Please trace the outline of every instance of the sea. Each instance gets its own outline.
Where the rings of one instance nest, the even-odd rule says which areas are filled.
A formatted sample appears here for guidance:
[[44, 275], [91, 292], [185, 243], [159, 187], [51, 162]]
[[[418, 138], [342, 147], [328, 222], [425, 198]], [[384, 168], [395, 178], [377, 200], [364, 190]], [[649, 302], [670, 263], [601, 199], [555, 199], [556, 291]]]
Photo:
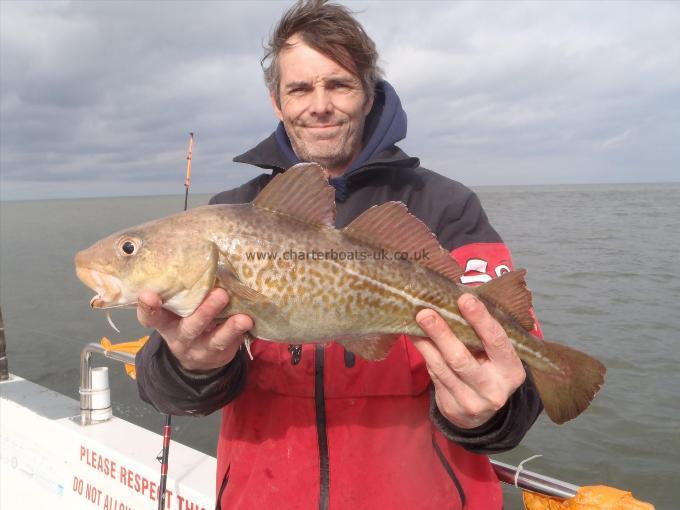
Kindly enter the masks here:
[[[493, 457], [515, 465], [534, 455], [542, 455], [524, 465], [531, 470], [578, 485], [609, 485], [632, 492], [636, 498], [655, 504], [657, 509], [677, 508], [680, 490], [680, 183], [481, 187], [475, 188], [491, 221], [511, 249], [515, 267], [526, 267], [535, 309], [546, 337], [585, 351], [601, 360], [608, 368], [605, 385], [586, 413], [559, 427], [542, 415], [516, 449]], [[104, 335], [114, 342], [133, 340], [147, 333], [137, 322], [132, 310], [118, 311], [112, 316], [122, 333], [116, 333], [108, 324], [103, 313], [88, 309], [92, 292], [75, 279], [73, 260], [74, 253], [114, 231], [182, 210], [184, 196], [161, 196], [6, 202], [0, 203], [0, 301], [5, 328], [10, 371], [77, 400], [78, 396], [80, 350], [89, 342], [99, 341]], [[114, 414], [159, 433], [164, 420], [153, 408], [139, 399], [136, 387], [118, 363], [97, 359], [97, 364], [109, 366]], [[214, 456], [220, 413], [204, 418], [175, 417], [173, 439]], [[522, 509], [521, 497], [516, 487], [505, 487], [506, 509]], [[189, 207], [206, 204], [208, 196], [190, 196]]]

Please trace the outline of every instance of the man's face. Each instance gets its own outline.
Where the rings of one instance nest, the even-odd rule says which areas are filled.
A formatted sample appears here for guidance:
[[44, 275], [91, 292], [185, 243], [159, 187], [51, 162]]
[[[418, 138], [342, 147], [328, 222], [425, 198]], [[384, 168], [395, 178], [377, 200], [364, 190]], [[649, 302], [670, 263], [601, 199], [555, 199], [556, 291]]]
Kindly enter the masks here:
[[308, 46], [298, 36], [293, 36], [287, 41], [293, 45], [279, 54], [280, 86], [280, 107], [272, 95], [272, 103], [277, 116], [283, 122], [293, 148], [301, 160], [319, 162], [334, 176], [341, 175], [360, 150], [365, 117], [371, 109], [373, 98], [367, 98], [359, 78], [327, 57]]

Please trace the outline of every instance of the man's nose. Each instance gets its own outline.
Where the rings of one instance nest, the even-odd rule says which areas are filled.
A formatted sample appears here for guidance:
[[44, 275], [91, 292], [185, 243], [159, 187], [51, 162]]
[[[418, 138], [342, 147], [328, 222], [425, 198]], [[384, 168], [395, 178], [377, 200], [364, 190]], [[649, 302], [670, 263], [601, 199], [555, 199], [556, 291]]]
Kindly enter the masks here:
[[331, 94], [322, 85], [314, 88], [311, 99], [311, 104], [310, 106], [312, 114], [323, 115], [332, 112], [333, 106]]

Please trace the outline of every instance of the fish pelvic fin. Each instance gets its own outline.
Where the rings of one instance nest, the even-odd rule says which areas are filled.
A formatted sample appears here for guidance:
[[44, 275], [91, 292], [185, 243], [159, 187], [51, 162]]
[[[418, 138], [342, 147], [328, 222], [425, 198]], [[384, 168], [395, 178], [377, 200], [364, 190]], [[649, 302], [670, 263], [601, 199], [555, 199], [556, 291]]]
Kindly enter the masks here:
[[464, 272], [447, 250], [442, 247], [436, 237], [424, 223], [409, 212], [405, 204], [395, 201], [391, 201], [383, 204], [371, 207], [343, 229], [343, 234], [378, 248], [383, 248], [394, 252], [407, 253], [410, 260], [456, 282]]
[[253, 201], [252, 205], [258, 208], [288, 216], [309, 224], [328, 227], [333, 227], [335, 222], [335, 190], [328, 182], [322, 167], [316, 163], [300, 163], [276, 175], [262, 190]]
[[525, 279], [526, 269], [519, 269], [519, 270], [508, 272], [478, 287], [470, 288], [466, 288], [466, 292], [470, 292], [475, 294], [487, 305], [490, 303], [509, 314], [527, 331], [533, 330], [535, 326], [534, 318], [531, 312], [532, 302], [531, 291], [527, 288]]
[[371, 335], [346, 337], [336, 339], [336, 342], [343, 346], [347, 350], [369, 361], [380, 361], [387, 358], [394, 344], [400, 335], [392, 334], [373, 334]]
[[540, 369], [535, 366], [530, 366], [529, 370], [537, 388], [547, 414], [552, 421], [558, 424], [564, 423], [578, 416], [587, 408], [603, 384], [606, 371], [606, 367], [596, 359], [580, 351], [554, 342], [544, 341], [552, 361], [559, 365], [562, 370], [546, 369]]

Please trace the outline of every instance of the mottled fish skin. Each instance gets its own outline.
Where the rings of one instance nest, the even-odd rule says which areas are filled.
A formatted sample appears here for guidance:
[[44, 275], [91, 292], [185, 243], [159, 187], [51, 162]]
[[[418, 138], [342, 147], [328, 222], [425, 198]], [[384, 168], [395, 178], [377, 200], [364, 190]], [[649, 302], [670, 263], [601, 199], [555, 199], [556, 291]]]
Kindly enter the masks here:
[[[457, 297], [470, 290], [414, 262], [399, 260], [373, 260], [373, 254], [381, 250], [347, 236], [340, 230], [309, 225], [283, 215], [262, 210], [248, 204], [200, 207], [155, 223], [150, 227], [154, 232], [173, 231], [193, 231], [191, 245], [213, 243], [218, 247], [220, 260], [227, 263], [242, 283], [269, 299], [274, 306], [261, 305], [233, 296], [223, 316], [246, 313], [254, 319], [255, 327], [252, 332], [255, 337], [283, 343], [325, 343], [340, 337], [363, 337], [376, 334], [405, 334], [415, 336], [426, 335], [414, 320], [419, 309], [430, 308], [440, 313], [457, 336], [473, 351], [483, 348], [475, 332], [462, 317], [456, 305]], [[551, 363], [544, 352], [543, 345], [499, 309], [495, 308], [491, 311], [501, 322], [522, 359], [529, 364]], [[282, 253], [307, 253], [312, 251], [367, 254], [368, 260], [284, 260]], [[275, 259], [256, 260], [258, 254], [278, 254]]]

